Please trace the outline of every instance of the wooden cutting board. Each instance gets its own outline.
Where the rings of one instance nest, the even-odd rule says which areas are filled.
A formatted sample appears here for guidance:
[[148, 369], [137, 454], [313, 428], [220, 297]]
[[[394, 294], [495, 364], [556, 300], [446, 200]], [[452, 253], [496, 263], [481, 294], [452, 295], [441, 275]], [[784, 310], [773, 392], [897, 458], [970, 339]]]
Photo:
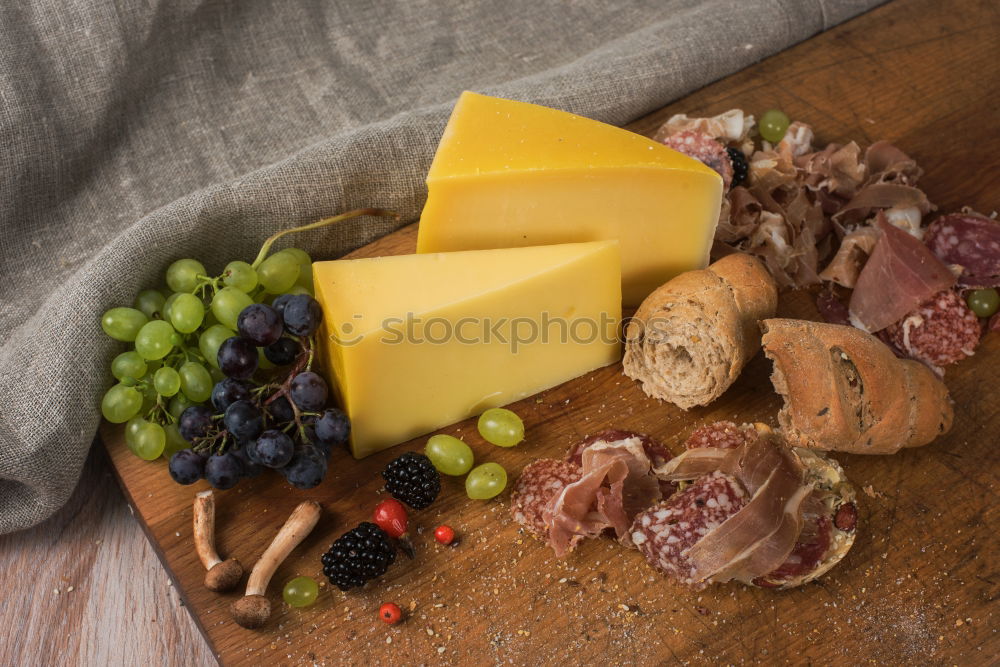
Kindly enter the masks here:
[[[319, 558], [335, 537], [367, 518], [381, 495], [380, 471], [393, 456], [423, 446], [423, 438], [359, 462], [335, 452], [327, 482], [311, 492], [292, 490], [273, 473], [218, 494], [219, 551], [251, 565], [298, 501], [317, 498], [325, 510], [317, 529], [279, 570], [269, 591], [276, 611], [263, 631], [246, 631], [229, 620], [228, 605], [237, 595], [206, 592], [191, 538], [191, 500], [204, 483], [183, 488], [170, 481], [163, 463], [145, 463], [126, 451], [119, 428], [105, 426], [101, 431], [126, 495], [199, 626], [224, 664], [495, 664], [838, 663], [985, 664], [1000, 656], [995, 599], [999, 585], [996, 434], [1000, 427], [1000, 400], [995, 379], [1000, 357], [1000, 334], [988, 335], [975, 357], [949, 369], [946, 381], [957, 404], [954, 430], [933, 445], [887, 457], [837, 456], [861, 492], [858, 540], [846, 560], [818, 582], [786, 593], [726, 585], [695, 593], [665, 583], [638, 555], [606, 540], [589, 541], [563, 562], [521, 532], [509, 517], [506, 492], [492, 502], [468, 501], [460, 479], [445, 478], [442, 495], [432, 507], [412, 515], [418, 559], [400, 558], [383, 580], [346, 595], [326, 584], [315, 607], [298, 611], [280, 602], [282, 583], [300, 574], [322, 579]], [[927, 171], [921, 185], [945, 212], [967, 204], [989, 213], [1000, 202], [1000, 143], [996, 105], [1000, 95], [1000, 10], [993, 2], [904, 0], [886, 6], [717, 83], [633, 124], [632, 129], [648, 135], [673, 112], [709, 115], [737, 106], [754, 113], [776, 106], [816, 127], [817, 142], [888, 139], [913, 155]], [[768, 381], [769, 363], [759, 355], [725, 396], [710, 407], [684, 412], [647, 398], [616, 364], [511, 406], [527, 423], [527, 441], [509, 451], [482, 442], [472, 419], [442, 430], [466, 439], [480, 461], [499, 461], [513, 476], [533, 458], [559, 455], [586, 434], [611, 426], [649, 432], [675, 449], [694, 426], [719, 419], [772, 422], [780, 404]], [[355, 256], [393, 255], [414, 251], [413, 225], [358, 251]], [[782, 295], [781, 315], [817, 319], [810, 297], [804, 293]], [[408, 612], [406, 622], [389, 628], [375, 617], [384, 601], [395, 601]], [[458, 547], [437, 546], [429, 533], [445, 521], [460, 533]]]

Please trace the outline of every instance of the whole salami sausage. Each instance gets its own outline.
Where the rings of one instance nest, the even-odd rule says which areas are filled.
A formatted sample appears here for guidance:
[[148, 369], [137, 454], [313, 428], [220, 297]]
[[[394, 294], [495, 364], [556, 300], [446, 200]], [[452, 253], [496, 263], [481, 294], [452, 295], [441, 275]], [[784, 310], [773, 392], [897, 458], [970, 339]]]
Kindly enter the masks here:
[[927, 229], [924, 236], [924, 242], [931, 251], [946, 264], [962, 266], [960, 282], [968, 286], [986, 287], [1000, 285], [1000, 223], [990, 218], [974, 213], [955, 213], [939, 217]]

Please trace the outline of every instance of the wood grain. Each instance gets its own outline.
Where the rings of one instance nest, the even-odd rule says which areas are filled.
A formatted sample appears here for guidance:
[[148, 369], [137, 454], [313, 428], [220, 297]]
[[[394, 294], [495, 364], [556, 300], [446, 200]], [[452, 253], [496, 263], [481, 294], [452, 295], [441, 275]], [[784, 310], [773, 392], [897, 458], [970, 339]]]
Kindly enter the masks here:
[[86, 461], [80, 482], [66, 506], [52, 518], [28, 530], [0, 537], [0, 621], [6, 637], [0, 642], [0, 665], [128, 665], [135, 664], [192, 666], [217, 663], [167, 576], [111, 473], [110, 463], [103, 447], [96, 446]]
[[[328, 482], [315, 492], [294, 491], [271, 477], [219, 494], [220, 550], [249, 564], [262, 551], [296, 501], [310, 496], [321, 500], [326, 512], [315, 532], [278, 572], [271, 593], [277, 612], [263, 632], [242, 631], [229, 620], [226, 609], [233, 596], [218, 596], [201, 589], [202, 574], [190, 541], [190, 503], [195, 489], [173, 486], [163, 470], [128, 455], [114, 430], [105, 431], [107, 446], [131, 500], [198, 623], [226, 664], [502, 663], [655, 664], [697, 662], [970, 664], [992, 662], [1000, 652], [994, 606], [998, 577], [995, 432], [1000, 423], [992, 373], [1000, 357], [1000, 336], [991, 336], [973, 359], [949, 370], [947, 381], [957, 402], [955, 430], [937, 444], [889, 457], [838, 456], [856, 484], [874, 493], [862, 496], [861, 533], [848, 559], [818, 583], [786, 594], [721, 586], [695, 595], [668, 585], [644, 565], [638, 555], [606, 542], [590, 542], [565, 561], [556, 561], [545, 547], [521, 535], [508, 518], [505, 497], [490, 503], [469, 503], [457, 481], [447, 479], [443, 495], [432, 508], [416, 514], [418, 560], [398, 563], [378, 585], [347, 595], [326, 588], [312, 609], [294, 611], [280, 604], [278, 586], [293, 575], [308, 574], [320, 579], [318, 557], [333, 538], [366, 517], [379, 496], [378, 470], [393, 456], [423, 444], [416, 442], [356, 463], [344, 454], [335, 457]], [[1000, 193], [1000, 139], [996, 136], [1000, 10], [992, 2], [908, 0], [891, 4], [711, 86], [631, 126], [649, 135], [670, 113], [711, 114], [736, 106], [757, 112], [775, 106], [814, 125], [820, 141], [889, 139], [912, 154], [926, 170], [923, 187], [943, 211], [966, 205], [992, 211]], [[695, 425], [718, 418], [772, 421], [779, 404], [767, 379], [768, 363], [759, 356], [725, 397], [710, 408], [683, 413], [645, 398], [614, 366], [513, 406], [528, 424], [529, 441], [510, 452], [481, 442], [471, 421], [443, 430], [467, 438], [480, 460], [497, 460], [514, 473], [536, 456], [557, 455], [584, 434], [611, 425], [651, 432], [674, 446]], [[388, 599], [410, 610], [408, 621], [391, 629], [374, 621], [375, 609]], [[412, 251], [412, 227], [368, 247], [364, 255]], [[463, 540], [455, 550], [435, 546], [428, 532], [444, 520], [459, 530]], [[782, 299], [782, 313], [813, 316], [808, 299], [792, 293]], [[111, 612], [146, 638], [140, 615], [127, 606]]]

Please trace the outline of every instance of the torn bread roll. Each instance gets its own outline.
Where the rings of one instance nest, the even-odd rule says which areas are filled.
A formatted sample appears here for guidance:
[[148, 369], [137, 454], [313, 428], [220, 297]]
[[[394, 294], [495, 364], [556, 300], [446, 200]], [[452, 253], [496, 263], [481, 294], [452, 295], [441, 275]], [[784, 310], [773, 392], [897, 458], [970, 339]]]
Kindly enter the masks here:
[[645, 299], [628, 325], [623, 365], [626, 376], [640, 382], [646, 394], [686, 409], [711, 403], [728, 389], [760, 347], [759, 321], [774, 316], [777, 304], [777, 288], [762, 262], [748, 255], [737, 253], [722, 258], [705, 269], [683, 273], [660, 287]]
[[788, 319], [769, 319], [762, 323], [764, 352], [774, 363], [772, 384], [785, 403], [777, 418], [787, 441], [796, 446], [864, 454], [892, 454], [902, 448], [924, 446], [949, 430], [953, 419], [953, 407], [946, 387], [928, 368], [919, 362], [897, 358], [889, 348], [874, 336], [849, 326]]

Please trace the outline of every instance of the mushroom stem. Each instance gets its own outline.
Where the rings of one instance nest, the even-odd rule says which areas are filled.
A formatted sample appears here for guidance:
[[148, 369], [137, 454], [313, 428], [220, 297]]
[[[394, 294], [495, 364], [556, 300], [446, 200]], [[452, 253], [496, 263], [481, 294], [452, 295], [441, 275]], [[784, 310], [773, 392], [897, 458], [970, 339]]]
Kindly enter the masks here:
[[299, 504], [291, 514], [274, 539], [254, 566], [249, 577], [245, 596], [232, 604], [231, 611], [234, 620], [241, 626], [252, 629], [260, 627], [267, 621], [271, 610], [269, 601], [265, 596], [267, 587], [276, 570], [294, 548], [299, 545], [315, 526], [318, 521], [321, 509], [316, 501], [306, 501]]
[[243, 575], [243, 566], [234, 558], [223, 561], [218, 555], [215, 544], [215, 504], [212, 489], [197, 493], [195, 497], [193, 515], [193, 533], [196, 552], [207, 571], [204, 583], [208, 589], [218, 592], [230, 590], [237, 586]]

